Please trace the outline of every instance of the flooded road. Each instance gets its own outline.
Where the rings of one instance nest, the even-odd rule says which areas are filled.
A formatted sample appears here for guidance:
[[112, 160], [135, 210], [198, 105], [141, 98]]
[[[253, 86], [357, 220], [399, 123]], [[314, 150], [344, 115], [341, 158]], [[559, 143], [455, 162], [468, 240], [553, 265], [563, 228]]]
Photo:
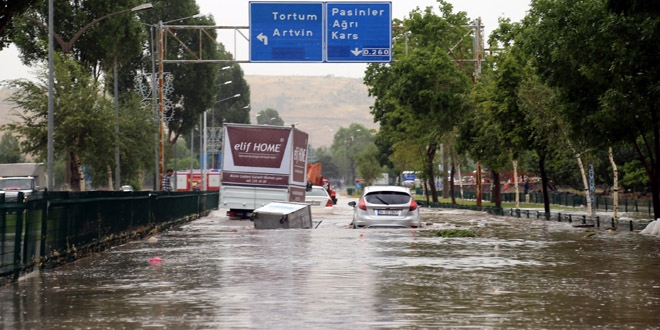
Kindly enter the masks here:
[[[421, 230], [349, 230], [351, 211], [343, 198], [333, 215], [314, 216], [319, 228], [308, 230], [254, 230], [250, 221], [226, 220], [222, 210], [174, 230], [157, 235], [157, 239], [137, 241], [0, 288], [0, 329], [425, 329], [660, 329], [660, 240], [625, 231], [613, 232], [574, 227], [566, 223], [492, 216], [464, 210], [423, 210], [423, 220], [432, 224]], [[473, 229], [478, 237], [446, 238], [432, 236], [435, 230], [448, 228]]]

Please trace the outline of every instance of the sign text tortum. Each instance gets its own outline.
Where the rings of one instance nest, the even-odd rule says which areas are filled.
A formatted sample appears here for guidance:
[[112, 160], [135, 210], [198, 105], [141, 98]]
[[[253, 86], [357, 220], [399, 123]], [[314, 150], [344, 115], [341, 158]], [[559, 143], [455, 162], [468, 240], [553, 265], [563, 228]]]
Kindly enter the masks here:
[[250, 2], [250, 60], [254, 62], [323, 62], [323, 56], [323, 7], [322, 3], [299, 2], [295, 3], [273, 2]]
[[391, 62], [391, 2], [360, 2], [356, 3], [340, 2], [250, 2], [250, 62]]

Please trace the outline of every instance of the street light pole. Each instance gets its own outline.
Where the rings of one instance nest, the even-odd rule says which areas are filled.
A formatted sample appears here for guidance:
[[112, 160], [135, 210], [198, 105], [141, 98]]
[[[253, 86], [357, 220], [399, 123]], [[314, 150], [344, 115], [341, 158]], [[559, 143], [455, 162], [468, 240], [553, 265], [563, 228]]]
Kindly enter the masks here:
[[159, 93], [159, 102], [158, 106], [159, 110], [158, 123], [159, 162], [158, 167], [158, 185], [162, 191], [162, 178], [164, 171], [164, 161], [163, 122], [164, 101], [163, 88], [164, 90], [163, 71], [163, 53], [164, 49], [163, 42], [163, 24], [161, 20], [158, 25], [158, 45], [159, 67], [158, 75]]
[[119, 133], [119, 104], [118, 93], [119, 95], [118, 86], [118, 73], [116, 60], [115, 59], [114, 70], [114, 95], [115, 117], [115, 160], [116, 164], [115, 175], [115, 190], [119, 190], [121, 187], [121, 179], [120, 168], [121, 170], [120, 161], [120, 149], [119, 140], [120, 142]]
[[53, 28], [54, 22], [54, 11], [53, 0], [49, 0], [48, 25], [48, 69], [49, 73], [48, 80], [48, 104], [47, 153], [47, 175], [48, 173], [46, 189], [51, 190], [54, 188], [54, 111], [54, 94], [53, 90], [54, 86], [54, 49], [53, 36], [54, 32]]

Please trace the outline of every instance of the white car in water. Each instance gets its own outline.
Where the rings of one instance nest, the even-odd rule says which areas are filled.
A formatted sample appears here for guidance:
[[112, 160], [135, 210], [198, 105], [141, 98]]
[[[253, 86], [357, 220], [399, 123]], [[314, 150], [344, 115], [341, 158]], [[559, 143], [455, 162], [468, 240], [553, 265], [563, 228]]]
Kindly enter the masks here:
[[310, 205], [310, 209], [313, 214], [331, 214], [333, 210], [333, 202], [327, 191], [324, 187], [320, 186], [312, 186], [310, 191], [306, 191], [305, 198], [305, 202]]
[[399, 186], [369, 186], [364, 188], [363, 192], [358, 202], [349, 202], [348, 205], [354, 208], [352, 228], [372, 228], [377, 227], [400, 228], [421, 228], [421, 218], [418, 205], [413, 198], [408, 188]]

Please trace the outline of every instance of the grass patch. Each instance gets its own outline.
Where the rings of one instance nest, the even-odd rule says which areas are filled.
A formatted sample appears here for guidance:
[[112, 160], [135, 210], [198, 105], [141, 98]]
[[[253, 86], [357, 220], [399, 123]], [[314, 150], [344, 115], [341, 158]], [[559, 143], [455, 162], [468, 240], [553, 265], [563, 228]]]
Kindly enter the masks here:
[[446, 238], [465, 237], [477, 237], [476, 232], [466, 229], [442, 229], [444, 230], [440, 230], [434, 231], [434, 236]]

